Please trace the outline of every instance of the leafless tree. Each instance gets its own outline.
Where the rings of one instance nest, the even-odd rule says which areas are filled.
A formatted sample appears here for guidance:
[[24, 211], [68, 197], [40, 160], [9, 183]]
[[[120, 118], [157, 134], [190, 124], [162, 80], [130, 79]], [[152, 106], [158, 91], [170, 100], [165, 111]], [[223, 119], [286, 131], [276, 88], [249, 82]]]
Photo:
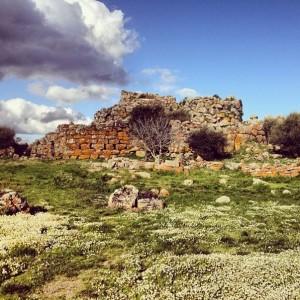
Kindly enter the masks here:
[[167, 152], [172, 140], [172, 127], [170, 123], [170, 119], [161, 107], [157, 106], [153, 107], [149, 106], [144, 106], [142, 107], [136, 107], [133, 111], [131, 116], [130, 127], [132, 134], [137, 138], [142, 141], [146, 152], [150, 153], [150, 154], [157, 162], [161, 158], [162, 154]]

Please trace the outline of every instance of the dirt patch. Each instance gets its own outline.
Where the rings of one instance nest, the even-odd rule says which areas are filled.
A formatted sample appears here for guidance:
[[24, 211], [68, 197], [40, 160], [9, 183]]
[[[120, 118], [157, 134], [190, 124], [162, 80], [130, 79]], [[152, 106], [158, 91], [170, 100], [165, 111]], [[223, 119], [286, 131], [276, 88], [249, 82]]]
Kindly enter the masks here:
[[71, 277], [73, 278], [62, 276], [58, 276], [52, 281], [44, 285], [44, 286], [38, 295], [42, 295], [44, 300], [65, 299], [74, 299], [74, 298], [79, 291], [80, 291], [84, 284], [83, 281], [84, 276], [82, 275], [81, 275], [77, 277]]

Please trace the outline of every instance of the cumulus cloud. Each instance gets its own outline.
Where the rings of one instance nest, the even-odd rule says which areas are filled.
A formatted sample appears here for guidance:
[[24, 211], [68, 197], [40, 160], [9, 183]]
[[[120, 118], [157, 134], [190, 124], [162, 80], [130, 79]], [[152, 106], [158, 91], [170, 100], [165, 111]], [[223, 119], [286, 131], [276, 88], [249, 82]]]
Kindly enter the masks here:
[[142, 70], [142, 74], [150, 76], [157, 75], [159, 76], [158, 80], [157, 89], [161, 92], [168, 92], [173, 91], [176, 87], [176, 85], [178, 78], [177, 72], [171, 71], [170, 69], [162, 68], [149, 68]]
[[89, 125], [91, 123], [91, 119], [69, 108], [55, 107], [51, 107], [43, 105], [39, 105], [23, 99], [18, 98], [5, 101], [0, 101], [0, 125], [5, 125], [14, 129], [16, 133], [27, 134], [44, 134], [50, 131], [54, 131], [58, 125], [71, 122]]
[[85, 86], [81, 86], [74, 88], [67, 88], [60, 86], [55, 85], [47, 87], [40, 83], [33, 83], [28, 86], [28, 90], [33, 93], [47, 98], [55, 101], [62, 104], [65, 103], [71, 103], [78, 102], [84, 100], [99, 99], [104, 101], [109, 100], [110, 96], [119, 92], [119, 89], [107, 86], [93, 85]]
[[194, 98], [195, 97], [199, 96], [198, 92], [196, 90], [189, 88], [181, 88], [183, 89], [176, 90], [176, 94], [177, 94], [182, 97]]
[[22, 78], [60, 78], [83, 84], [90, 82], [101, 83], [126, 83], [127, 75], [122, 66], [123, 57], [138, 48], [138, 40], [136, 32], [125, 28], [124, 14], [119, 10], [111, 11], [101, 2], [94, 0], [1, 0], [0, 19], [0, 79], [9, 76], [16, 76]]

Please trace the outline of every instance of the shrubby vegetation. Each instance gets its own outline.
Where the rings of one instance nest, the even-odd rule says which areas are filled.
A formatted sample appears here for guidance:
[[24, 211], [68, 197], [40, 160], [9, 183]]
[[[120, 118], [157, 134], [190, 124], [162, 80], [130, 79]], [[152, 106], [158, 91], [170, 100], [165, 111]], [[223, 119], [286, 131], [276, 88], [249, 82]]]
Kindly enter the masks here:
[[204, 127], [194, 132], [192, 132], [187, 141], [190, 147], [193, 151], [196, 156], [201, 156], [203, 159], [208, 160], [219, 159], [225, 156], [224, 149], [226, 145], [226, 139], [221, 132], [215, 131], [207, 127]]
[[[225, 171], [193, 170], [188, 177], [194, 181], [193, 186], [184, 186], [185, 174], [171, 172], [151, 172], [151, 178], [132, 177], [129, 170], [88, 172], [89, 161], [69, 161], [64, 163], [32, 161], [24, 162], [0, 161], [0, 189], [7, 188], [18, 189], [31, 205], [44, 206], [49, 212], [33, 215], [0, 216], [0, 298], [4, 300], [23, 299], [63, 299], [72, 294], [71, 299], [158, 299], [250, 299], [299, 299], [299, 259], [300, 233], [300, 178], [268, 179], [270, 188], [254, 187], [250, 176], [237, 172]], [[130, 183], [143, 190], [167, 188], [170, 192], [166, 210], [146, 213], [127, 212], [107, 209], [107, 196], [116, 188], [121, 187], [121, 185]], [[228, 205], [216, 204], [215, 199], [224, 194], [232, 199]], [[107, 182], [113, 171], [120, 181], [112, 185]], [[228, 176], [228, 186], [219, 183], [221, 176]], [[282, 195], [284, 189], [290, 189], [291, 195]], [[271, 188], [276, 194], [270, 193]]]
[[19, 138], [15, 138], [15, 131], [11, 128], [4, 126], [0, 126], [0, 149], [6, 149], [10, 147], [14, 148], [14, 153], [15, 153], [21, 156], [22, 155], [27, 154], [28, 148], [28, 144], [26, 143], [22, 143], [21, 139]]
[[143, 142], [145, 150], [156, 160], [159, 160], [162, 155], [167, 152], [172, 138], [172, 129], [170, 121], [170, 117], [166, 114], [163, 107], [159, 105], [153, 106], [138, 106], [134, 108], [131, 113], [129, 124], [130, 129], [132, 134]]
[[4, 126], [0, 126], [0, 149], [4, 149], [13, 146], [15, 143], [15, 131], [12, 129], [8, 127]]
[[280, 146], [280, 149], [276, 151], [286, 156], [295, 157], [300, 157], [300, 113], [292, 113], [285, 118], [266, 118], [264, 121], [264, 129], [266, 133], [268, 140], [271, 144], [278, 145]]

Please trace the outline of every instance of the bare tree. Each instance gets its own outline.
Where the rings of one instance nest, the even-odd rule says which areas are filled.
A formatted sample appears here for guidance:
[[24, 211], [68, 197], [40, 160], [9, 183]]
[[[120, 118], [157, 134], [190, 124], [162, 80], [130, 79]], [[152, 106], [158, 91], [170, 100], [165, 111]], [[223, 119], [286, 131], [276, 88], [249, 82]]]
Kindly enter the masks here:
[[172, 127], [170, 123], [170, 119], [161, 106], [139, 106], [134, 108], [131, 114], [130, 124], [130, 128], [133, 135], [143, 142], [146, 153], [147, 152], [157, 161], [161, 158], [162, 154], [167, 152], [172, 140]]

